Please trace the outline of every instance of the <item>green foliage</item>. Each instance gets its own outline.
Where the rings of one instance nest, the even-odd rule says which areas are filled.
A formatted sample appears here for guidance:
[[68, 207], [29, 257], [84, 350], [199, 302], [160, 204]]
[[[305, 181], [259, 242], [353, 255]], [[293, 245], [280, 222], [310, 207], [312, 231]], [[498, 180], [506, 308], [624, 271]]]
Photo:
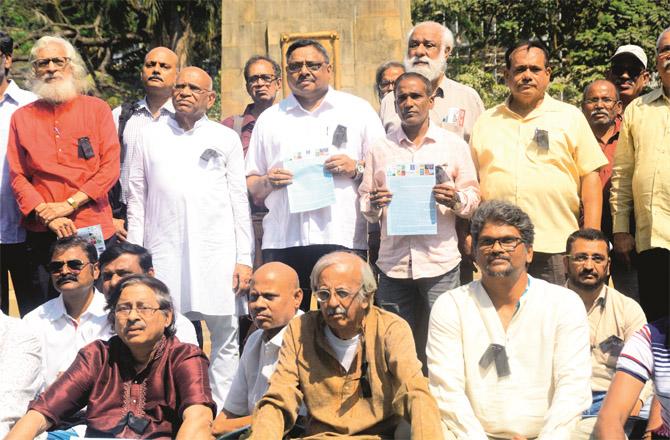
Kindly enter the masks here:
[[17, 46], [14, 55], [16, 63], [12, 69], [14, 77], [20, 81], [26, 76], [28, 53], [35, 40], [44, 35], [57, 34], [69, 39], [79, 50], [91, 74], [96, 93], [114, 106], [125, 100], [136, 99], [144, 94], [140, 79], [140, 66], [146, 51], [157, 46], [165, 46], [174, 50], [179, 56], [180, 66], [197, 65], [209, 72], [214, 77], [220, 67], [220, 31], [221, 1], [201, 0], [0, 0], [0, 28], [12, 35]]
[[519, 39], [539, 38], [549, 47], [553, 81], [548, 93], [573, 103], [579, 103], [582, 88], [594, 79], [603, 77], [608, 67], [610, 57], [620, 44], [637, 44], [644, 48], [649, 60], [649, 69], [653, 71], [655, 43], [660, 32], [670, 24], [670, 0], [461, 0], [413, 0], [412, 5], [413, 22], [432, 20], [446, 24], [454, 32], [458, 47], [450, 60], [448, 75], [461, 79], [479, 91], [487, 106], [490, 99], [499, 99], [498, 92], [491, 87], [491, 80], [495, 79], [497, 84], [502, 84], [502, 73], [504, 69], [504, 50]]

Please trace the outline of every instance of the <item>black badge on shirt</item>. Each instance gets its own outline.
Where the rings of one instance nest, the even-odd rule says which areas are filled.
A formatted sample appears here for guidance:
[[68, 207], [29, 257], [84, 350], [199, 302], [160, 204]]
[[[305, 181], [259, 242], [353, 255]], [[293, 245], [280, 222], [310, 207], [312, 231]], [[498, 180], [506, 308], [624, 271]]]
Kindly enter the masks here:
[[200, 161], [201, 160], [207, 163], [210, 159], [215, 158], [221, 155], [218, 151], [217, 151], [213, 149], [209, 148], [204, 151], [200, 157]]
[[343, 144], [347, 142], [347, 128], [341, 125], [338, 125], [335, 130], [335, 131], [333, 135], [332, 144], [337, 147], [340, 148]]
[[546, 150], [550, 149], [549, 148], [549, 139], [548, 132], [549, 131], [537, 128], [535, 130], [534, 139], [537, 144], [539, 148]]
[[88, 137], [82, 137], [78, 139], [78, 156], [79, 158], [88, 160], [95, 156], [95, 154]]

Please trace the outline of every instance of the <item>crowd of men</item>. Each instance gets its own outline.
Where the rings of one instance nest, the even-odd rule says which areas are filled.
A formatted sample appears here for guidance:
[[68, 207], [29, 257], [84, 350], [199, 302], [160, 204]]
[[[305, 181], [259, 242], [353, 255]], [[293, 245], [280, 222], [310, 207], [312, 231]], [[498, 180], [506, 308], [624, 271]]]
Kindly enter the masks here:
[[[148, 51], [140, 70], [146, 96], [113, 109], [89, 93], [85, 65], [73, 45], [61, 37], [43, 36], [32, 46], [29, 92], [9, 78], [14, 41], [0, 31], [0, 142], [2, 154], [0, 233], [2, 288], [0, 320], [0, 437], [65, 439], [75, 436], [208, 438], [247, 435], [255, 439], [343, 436], [367, 438], [483, 439], [670, 438], [670, 167], [670, 27], [658, 36], [655, 61], [660, 86], [643, 95], [651, 77], [646, 54], [638, 45], [621, 45], [610, 59], [609, 74], [585, 87], [581, 110], [546, 94], [552, 72], [546, 47], [536, 39], [517, 42], [505, 52], [506, 101], [486, 110], [476, 90], [445, 76], [446, 64], [455, 44], [451, 31], [436, 22], [422, 22], [410, 30], [404, 62], [385, 62], [375, 74], [379, 113], [365, 100], [331, 87], [332, 66], [327, 50], [315, 40], [295, 40], [286, 51], [286, 73], [269, 56], [251, 56], [243, 71], [251, 105], [220, 123], [205, 116], [217, 98], [210, 75], [195, 65], [178, 69], [178, 55], [163, 46]], [[436, 178], [429, 195], [434, 206], [436, 234], [391, 233], [389, 213], [395, 199], [388, 172], [406, 164], [430, 167]], [[332, 179], [333, 197], [325, 207], [295, 210], [291, 187], [301, 177], [290, 161], [315, 153], [321, 158], [321, 173]], [[8, 275], [12, 280], [22, 320], [8, 317]], [[211, 350], [204, 356], [202, 321], [209, 331]], [[291, 93], [276, 104], [284, 75]]]

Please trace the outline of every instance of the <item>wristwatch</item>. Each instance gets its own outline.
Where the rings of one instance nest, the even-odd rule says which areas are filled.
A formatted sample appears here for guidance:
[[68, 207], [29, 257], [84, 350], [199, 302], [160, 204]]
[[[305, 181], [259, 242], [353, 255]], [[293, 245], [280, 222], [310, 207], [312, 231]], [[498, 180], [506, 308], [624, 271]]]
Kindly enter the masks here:
[[361, 178], [364, 172], [365, 166], [365, 165], [364, 161], [357, 161], [355, 169], [355, 173], [353, 177], [351, 177], [355, 180], [357, 180]]
[[66, 199], [66, 202], [75, 210], [77, 210], [79, 205], [73, 197], [70, 197]]

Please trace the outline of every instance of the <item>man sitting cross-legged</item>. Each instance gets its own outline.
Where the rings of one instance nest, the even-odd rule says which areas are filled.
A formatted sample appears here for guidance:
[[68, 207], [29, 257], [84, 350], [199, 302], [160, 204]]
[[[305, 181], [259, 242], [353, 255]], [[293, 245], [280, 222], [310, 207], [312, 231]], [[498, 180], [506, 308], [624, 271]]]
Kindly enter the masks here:
[[287, 324], [295, 316], [303, 313], [299, 308], [302, 300], [302, 291], [299, 286], [299, 279], [296, 271], [289, 266], [279, 262], [271, 262], [262, 266], [253, 274], [248, 295], [248, 309], [258, 329], [249, 336], [240, 360], [239, 366], [221, 412], [217, 417], [213, 426], [213, 433], [217, 435], [241, 428], [251, 423], [251, 417], [255, 404], [263, 395], [268, 387], [270, 377], [275, 369]]

